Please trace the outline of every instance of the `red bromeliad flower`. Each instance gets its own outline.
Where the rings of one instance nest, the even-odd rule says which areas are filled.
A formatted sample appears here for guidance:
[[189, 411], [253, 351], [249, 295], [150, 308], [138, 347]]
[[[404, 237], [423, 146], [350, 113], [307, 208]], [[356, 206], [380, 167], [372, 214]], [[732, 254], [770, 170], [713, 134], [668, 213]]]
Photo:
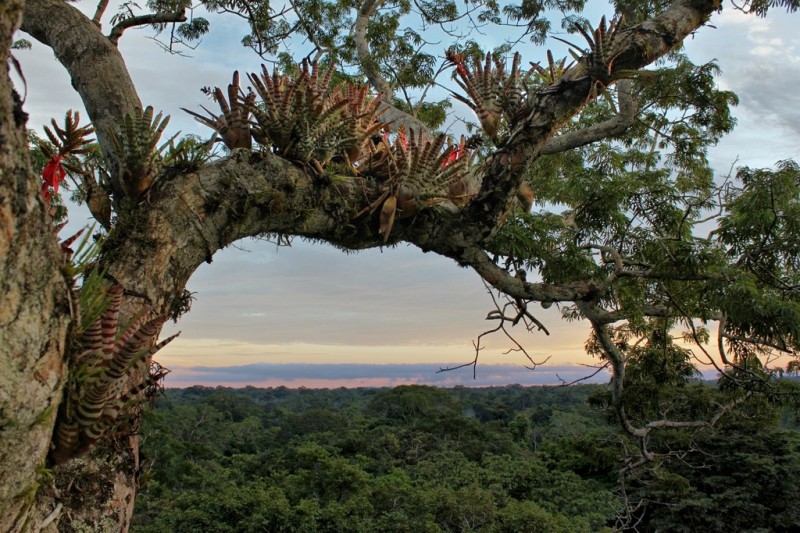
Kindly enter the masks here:
[[463, 63], [464, 61], [464, 53], [459, 54], [449, 49], [446, 53], [446, 59], [455, 65], [457, 71], [462, 78], [463, 79], [469, 79], [469, 74], [466, 68]]
[[42, 172], [42, 193], [46, 201], [50, 203], [51, 197], [49, 190], [52, 186], [53, 194], [57, 194], [60, 182], [65, 178], [66, 172], [61, 163], [62, 157], [60, 154], [52, 158], [44, 168]]
[[398, 140], [403, 148], [406, 149], [408, 148], [408, 140], [403, 130], [399, 130], [401, 131], [398, 131]]
[[443, 168], [454, 162], [458, 160], [466, 154], [466, 146], [459, 145], [456, 149], [449, 153], [447, 157], [442, 161], [442, 168]]

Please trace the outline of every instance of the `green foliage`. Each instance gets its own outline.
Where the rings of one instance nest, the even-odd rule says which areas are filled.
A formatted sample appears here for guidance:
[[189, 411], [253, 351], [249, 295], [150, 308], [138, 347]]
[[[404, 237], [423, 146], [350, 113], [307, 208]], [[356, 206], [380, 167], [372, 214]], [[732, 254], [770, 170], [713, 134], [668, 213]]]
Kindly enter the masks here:
[[94, 233], [95, 225], [83, 230], [84, 234], [73, 252], [67, 267], [68, 275], [80, 283], [78, 307], [80, 318], [73, 326], [72, 335], [80, 335], [94, 323], [98, 320], [104, 309], [108, 307], [111, 297], [104, 289], [104, 270], [97, 267], [96, 261], [100, 254], [102, 246], [102, 237]]
[[749, 418], [736, 418], [713, 431], [703, 432], [695, 438], [695, 446], [702, 452], [688, 457], [686, 461], [677, 461], [656, 469], [650, 475], [633, 483], [632, 497], [645, 500], [642, 531], [755, 531], [790, 531], [796, 526], [800, 510], [798, 503], [798, 488], [800, 439], [797, 432], [784, 432], [775, 426], [773, 412], [769, 412]]
[[408, 421], [413, 420], [425, 420], [438, 415], [451, 416], [458, 414], [459, 407], [445, 391], [427, 386], [415, 385], [402, 385], [377, 395], [370, 404], [369, 409], [376, 416], [390, 420]]
[[719, 288], [719, 305], [728, 314], [728, 326], [736, 334], [746, 338], [755, 337], [768, 342], [791, 348], [799, 347], [800, 302], [794, 289], [799, 280], [798, 268], [800, 264], [800, 227], [797, 222], [800, 211], [800, 167], [792, 161], [782, 161], [775, 171], [744, 168], [738, 172], [741, 187], [731, 186], [727, 192], [726, 208], [715, 233], [736, 267], [725, 272], [725, 285]]
[[18, 39], [13, 42], [11, 48], [13, 50], [24, 50], [32, 48], [32, 43], [26, 39]]
[[190, 41], [196, 40], [209, 32], [209, 21], [201, 17], [196, 17], [189, 21], [179, 25], [176, 31], [177, 35], [183, 39]]
[[436, 102], [420, 102], [412, 107], [405, 101], [398, 98], [394, 98], [392, 103], [398, 108], [413, 115], [432, 130], [436, 130], [445, 124], [447, 117], [447, 112], [452, 106], [451, 100], [443, 100]]
[[[606, 391], [604, 387], [588, 386], [552, 390], [518, 387], [444, 390], [421, 386], [405, 386], [390, 390], [364, 389], [315, 390], [193, 388], [167, 391], [143, 426], [146, 485], [138, 501], [132, 531], [385, 531], [415, 533], [421, 531], [557, 531], [572, 532], [609, 531], [624, 518], [623, 505], [615, 492], [631, 441], [585, 401]], [[659, 438], [652, 446], [695, 451], [681, 453], [680, 460], [655, 462], [622, 478], [640, 531], [671, 531], [790, 530], [797, 515], [797, 492], [800, 485], [800, 436], [778, 428], [775, 408], [761, 402], [727, 418], [717, 427], [692, 434], [682, 430]], [[684, 394], [707, 396], [700, 404], [720, 401], [720, 392], [708, 385], [689, 393], [676, 383], [662, 387], [659, 408], [669, 409], [664, 399]]]
[[747, 0], [741, 7], [742, 10], [748, 12], [755, 13], [762, 17], [766, 15], [769, 8], [781, 7], [784, 8], [791, 13], [795, 12], [800, 6], [800, 2], [797, 0]]
[[[145, 490], [137, 504], [133, 531], [253, 531], [386, 531], [415, 533], [421, 531], [515, 531], [525, 522], [529, 530], [598, 531], [613, 518], [615, 502], [608, 485], [549, 467], [535, 454], [528, 439], [492, 417], [491, 404], [510, 406], [534, 405], [539, 400], [575, 410], [586, 397], [586, 389], [551, 391], [514, 387], [499, 389], [446, 391], [424, 386], [406, 386], [391, 390], [290, 391], [285, 389], [248, 389], [241, 391], [195, 387], [181, 391], [170, 390], [144, 425], [144, 465], [153, 460]], [[485, 422], [464, 413], [480, 413]]]

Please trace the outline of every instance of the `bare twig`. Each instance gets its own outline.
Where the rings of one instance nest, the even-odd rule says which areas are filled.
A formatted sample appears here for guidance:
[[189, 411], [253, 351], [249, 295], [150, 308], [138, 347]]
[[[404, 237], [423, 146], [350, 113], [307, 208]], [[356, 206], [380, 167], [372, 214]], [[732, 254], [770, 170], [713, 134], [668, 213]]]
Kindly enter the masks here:
[[[482, 341], [484, 337], [500, 331], [515, 345], [504, 353], [508, 354], [514, 352], [521, 352], [531, 364], [523, 366], [530, 370], [534, 370], [539, 366], [544, 364], [549, 360], [550, 356], [540, 361], [536, 361], [513, 335], [506, 329], [506, 323], [511, 323], [512, 327], [523, 321], [529, 333], [535, 327], [549, 335], [545, 326], [527, 311], [525, 302], [512, 300], [506, 295], [507, 302], [501, 306], [494, 294], [492, 287], [484, 281], [484, 285], [488, 292], [495, 308], [487, 314], [486, 320], [498, 320], [498, 325], [481, 333], [473, 343], [475, 355], [472, 361], [457, 366], [440, 368], [437, 373], [450, 371], [471, 366], [473, 367], [473, 379], [475, 379], [479, 354], [482, 349]], [[513, 311], [513, 315], [505, 314], [509, 308]]]
[[606, 369], [610, 366], [610, 362], [607, 361], [605, 364], [599, 366], [585, 365], [579, 365], [582, 366], [588, 366], [595, 369], [594, 372], [582, 377], [569, 382], [566, 381], [557, 374], [556, 375], [560, 382], [558, 385], [552, 386], [552, 388], [558, 388], [571, 386], [584, 381], [591, 379], [602, 371]]

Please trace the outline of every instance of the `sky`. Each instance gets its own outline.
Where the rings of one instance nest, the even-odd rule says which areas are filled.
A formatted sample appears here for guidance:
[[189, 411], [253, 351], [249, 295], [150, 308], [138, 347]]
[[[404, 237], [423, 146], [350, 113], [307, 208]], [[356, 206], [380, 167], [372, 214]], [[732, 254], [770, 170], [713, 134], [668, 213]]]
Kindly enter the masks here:
[[[201, 266], [187, 285], [196, 298], [189, 314], [164, 328], [163, 336], [182, 331], [181, 336], [156, 355], [160, 363], [172, 370], [165, 383], [173, 388], [191, 385], [322, 387], [395, 385], [405, 383], [472, 386], [554, 384], [588, 375], [594, 362], [582, 349], [589, 330], [587, 324], [562, 322], [555, 307], [537, 314], [551, 334], [517, 332], [534, 361], [548, 361], [533, 371], [526, 368], [527, 359], [518, 352], [506, 353], [510, 344], [497, 335], [488, 339], [474, 380], [472, 368], [437, 374], [440, 368], [470, 362], [474, 356], [473, 340], [495, 324], [485, 319], [493, 304], [478, 276], [447, 259], [405, 245], [347, 254], [326, 245], [296, 240], [288, 247], [248, 239], [216, 254], [212, 263]], [[800, 33], [796, 32], [799, 14], [788, 15], [776, 9], [765, 19], [744, 15], [728, 6], [687, 42], [687, 51], [696, 63], [716, 59], [721, 67], [720, 85], [739, 94], [738, 128], [711, 151], [711, 161], [718, 174], [726, 174], [732, 166], [767, 167], [782, 159], [800, 158]], [[166, 54], [153, 42], [150, 30], [128, 30], [119, 45], [143, 102], [172, 116], [167, 136], [178, 131], [208, 136], [209, 132], [180, 110], [209, 103], [199, 88], [206, 86], [226, 86], [233, 71], [256, 72], [262, 60], [239, 44], [242, 29], [232, 17], [212, 18], [212, 33], [194, 50], [186, 50], [187, 57]], [[39, 129], [53, 117], [60, 119], [67, 109], [84, 110], [66, 74], [49, 49], [34, 40], [32, 50], [15, 52], [28, 83], [25, 109], [29, 114], [29, 128]], [[527, 61], [542, 60], [546, 48], [529, 46], [521, 51]], [[612, 14], [606, 4], [590, 2], [589, 19]], [[78, 229], [87, 223], [86, 211], [71, 209], [70, 225]], [[89, 13], [96, 2], [78, 1], [75, 6]], [[594, 381], [605, 381], [608, 377], [599, 374]], [[113, 0], [105, 21], [114, 11]], [[558, 44], [548, 43], [557, 53]]]

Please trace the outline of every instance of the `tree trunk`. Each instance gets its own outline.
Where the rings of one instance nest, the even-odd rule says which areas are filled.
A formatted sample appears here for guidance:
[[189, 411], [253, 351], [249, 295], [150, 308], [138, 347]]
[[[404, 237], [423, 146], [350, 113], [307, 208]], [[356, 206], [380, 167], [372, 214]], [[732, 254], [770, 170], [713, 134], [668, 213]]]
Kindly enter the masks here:
[[54, 509], [36, 509], [33, 505], [38, 488], [50, 482], [45, 462], [65, 379], [64, 346], [70, 315], [70, 304], [61, 255], [50, 218], [46, 214], [36, 176], [32, 173], [28, 157], [24, 114], [19, 94], [13, 89], [9, 74], [9, 53], [13, 31], [19, 25], [23, 4], [22, 0], [8, 0], [0, 4], [0, 295], [0, 413], [0, 532], [38, 529]]

